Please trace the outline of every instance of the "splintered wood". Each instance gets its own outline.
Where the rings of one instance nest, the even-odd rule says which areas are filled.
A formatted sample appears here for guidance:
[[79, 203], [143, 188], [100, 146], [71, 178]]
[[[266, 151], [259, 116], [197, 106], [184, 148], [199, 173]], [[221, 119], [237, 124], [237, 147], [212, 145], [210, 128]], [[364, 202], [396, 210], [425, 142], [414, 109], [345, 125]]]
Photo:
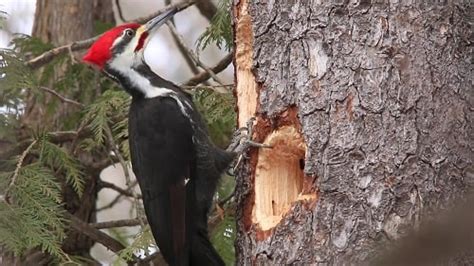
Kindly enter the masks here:
[[[305, 185], [304, 163], [306, 150], [303, 138], [295, 126], [283, 126], [266, 136], [265, 143], [272, 145], [273, 149], [259, 149], [257, 163], [254, 171], [254, 200], [251, 204], [251, 216], [252, 224], [256, 224], [263, 231], [268, 230], [276, 226], [286, 213], [290, 210], [292, 203], [301, 200], [312, 200], [316, 198], [316, 194], [303, 193]], [[247, 121], [252, 117], [257, 116], [259, 92], [260, 88], [252, 71], [253, 63], [253, 34], [251, 17], [248, 11], [248, 0], [242, 0], [234, 12], [237, 19], [235, 29], [235, 43], [236, 47], [235, 60], [236, 78], [237, 82], [236, 91], [238, 111], [238, 123], [240, 127], [245, 126]], [[261, 134], [262, 121], [258, 119], [255, 127], [257, 134]]]
[[253, 59], [252, 61], [253, 53], [253, 33], [252, 29], [251, 18], [248, 12], [248, 0], [243, 0], [238, 11], [237, 12], [239, 13], [237, 23], [236, 21], [235, 43], [236, 45], [235, 60], [237, 86], [236, 88], [237, 104], [239, 112], [238, 117], [239, 128], [245, 126], [247, 121], [252, 117], [255, 116], [257, 106], [258, 90], [257, 91], [258, 86], [255, 81], [255, 77], [252, 71]]
[[292, 204], [296, 201], [306, 199], [313, 199], [315, 195], [302, 195], [304, 179], [303, 164], [305, 157], [305, 152], [306, 148], [303, 138], [294, 126], [284, 126], [268, 135], [264, 143], [272, 146], [272, 149], [260, 149], [255, 174], [255, 202], [252, 214], [252, 219], [254, 224], [258, 224], [261, 230], [267, 230], [276, 226], [285, 214], [289, 211]]

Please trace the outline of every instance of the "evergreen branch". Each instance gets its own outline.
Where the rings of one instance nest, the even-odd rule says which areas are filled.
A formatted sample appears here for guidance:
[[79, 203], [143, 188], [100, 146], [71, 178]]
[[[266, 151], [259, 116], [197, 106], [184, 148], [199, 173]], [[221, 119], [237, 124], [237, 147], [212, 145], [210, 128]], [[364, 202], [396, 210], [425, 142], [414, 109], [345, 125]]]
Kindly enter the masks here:
[[43, 223], [48, 224], [54, 232], [56, 234], [62, 238], [64, 234], [62, 226], [62, 217], [58, 215], [59, 208], [58, 210], [59, 205], [53, 206], [44, 204], [43, 199], [35, 197], [35, 196], [28, 188], [24, 187], [17, 187], [16, 192], [21, 201], [17, 204], [23, 207], [34, 211], [34, 218], [37, 219]]
[[[111, 121], [117, 121], [117, 119], [123, 120], [126, 115], [125, 109], [130, 103], [130, 98], [123, 90], [117, 91], [109, 89], [99, 96], [97, 100], [86, 108], [86, 113], [83, 120], [87, 127], [92, 131], [95, 143], [101, 145], [106, 143], [106, 133], [105, 135], [106, 128]], [[123, 124], [119, 122], [116, 126]]]
[[230, 50], [233, 44], [233, 39], [231, 13], [232, 0], [220, 0], [217, 10], [210, 23], [202, 35], [198, 38], [197, 43], [198, 48], [202, 50], [206, 48], [209, 44], [213, 43], [220, 49], [224, 45], [226, 50]]
[[37, 139], [36, 139], [32, 141], [32, 142], [23, 152], [20, 156], [18, 160], [17, 164], [10, 182], [4, 194], [4, 198], [8, 204], [9, 202], [10, 204], [9, 194], [11, 190], [15, 184], [17, 177], [18, 179], [19, 172], [22, 166], [23, 162], [27, 155], [38, 141]]
[[94, 223], [93, 223], [89, 225], [97, 229], [113, 228], [118, 227], [124, 227], [137, 226], [146, 221], [144, 217], [140, 217], [142, 218], [127, 219], [111, 221]]
[[83, 174], [80, 169], [80, 165], [76, 159], [70, 156], [64, 149], [48, 140], [48, 135], [45, 135], [42, 139], [41, 143], [40, 156], [40, 161], [54, 169], [59, 169], [62, 171], [64, 171], [67, 183], [71, 185], [79, 196], [82, 194], [84, 187], [84, 183]]
[[[88, 130], [80, 130], [76, 131], [62, 131], [48, 132], [49, 142], [56, 144], [72, 141], [79, 137], [83, 137], [89, 135], [91, 132]], [[6, 160], [11, 157], [25, 149], [34, 139], [29, 138], [27, 139], [20, 139], [13, 147], [9, 147], [0, 151], [0, 160]], [[109, 165], [109, 160], [107, 160], [107, 164], [105, 166]], [[98, 168], [92, 167], [96, 170]], [[100, 164], [104, 165], [104, 163]]]
[[[219, 73], [226, 69], [228, 65], [232, 63], [232, 53], [229, 53], [222, 59], [213, 67], [211, 69], [213, 73]], [[205, 71], [202, 72], [196, 75], [184, 83], [182, 84], [185, 85], [190, 86], [194, 86], [204, 81], [208, 80], [211, 76], [209, 72]]]
[[[26, 62], [26, 66], [27, 66], [33, 69], [39, 68], [43, 65], [48, 63], [53, 60], [56, 56], [61, 55], [67, 53], [71, 51], [77, 51], [89, 48], [100, 36], [100, 35], [88, 39], [79, 41], [73, 42], [69, 44], [57, 47], [45, 52], [42, 54]], [[185, 1], [168, 6], [163, 9], [152, 14], [144, 17], [139, 18], [129, 22], [143, 23], [155, 17], [172, 8], [177, 8], [180, 12], [195, 3], [191, 0]]]
[[54, 90], [46, 87], [40, 86], [38, 88], [55, 96], [61, 100], [62, 102], [72, 104], [80, 107], [84, 107], [84, 105], [83, 104], [71, 99], [67, 98], [64, 96], [63, 96]]
[[[193, 60], [196, 65], [200, 67], [207, 72], [208, 72], [211, 77], [217, 82], [222, 85], [225, 83], [219, 78], [217, 76], [212, 70], [203, 63], [202, 63], [194, 52], [188, 47], [186, 45], [183, 38], [177, 31], [175, 27], [169, 22], [166, 23], [170, 30], [171, 34], [180, 42], [182, 46], [186, 48], [187, 52]], [[227, 91], [223, 89], [218, 89], [219, 92], [224, 93]]]

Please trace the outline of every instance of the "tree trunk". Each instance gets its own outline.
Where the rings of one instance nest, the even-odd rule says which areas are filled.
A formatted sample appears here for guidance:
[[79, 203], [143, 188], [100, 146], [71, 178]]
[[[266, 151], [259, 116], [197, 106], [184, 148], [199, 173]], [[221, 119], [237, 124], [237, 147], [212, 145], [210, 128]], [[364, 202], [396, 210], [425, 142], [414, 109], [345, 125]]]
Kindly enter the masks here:
[[272, 149], [253, 150], [240, 171], [237, 182], [238, 217], [236, 249], [238, 265], [254, 265], [321, 264], [340, 265], [348, 262], [358, 264], [370, 258], [381, 241], [392, 241], [398, 239], [420, 223], [472, 187], [474, 183], [473, 89], [474, 79], [472, 64], [472, 6], [467, 3], [419, 4], [397, 1], [384, 4], [380, 1], [257, 1], [236, 0], [233, 8], [236, 51], [235, 59], [239, 122], [242, 127], [250, 117], [256, 116], [253, 139], [273, 145]]
[[64, 45], [72, 41], [80, 40], [92, 37], [94, 22], [92, 18], [94, 5], [93, 1], [72, 0], [65, 2], [61, 0], [39, 0], [36, 5], [36, 11], [33, 32], [33, 36], [41, 39], [42, 41], [51, 43], [56, 46], [60, 45]]

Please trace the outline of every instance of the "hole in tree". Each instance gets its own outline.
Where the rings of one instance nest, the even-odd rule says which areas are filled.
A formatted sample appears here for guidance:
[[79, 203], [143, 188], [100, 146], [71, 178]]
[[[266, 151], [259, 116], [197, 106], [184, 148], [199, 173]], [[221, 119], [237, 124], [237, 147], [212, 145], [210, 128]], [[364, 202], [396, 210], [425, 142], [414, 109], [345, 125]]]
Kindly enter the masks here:
[[258, 223], [262, 230], [267, 230], [276, 226], [287, 212], [290, 210], [292, 203], [303, 198], [307, 199], [302, 194], [304, 181], [305, 145], [303, 138], [295, 128], [291, 126], [285, 126], [275, 131], [268, 136], [264, 142], [266, 144], [272, 145], [273, 149], [260, 149], [259, 152], [255, 175], [255, 202], [252, 217], [254, 223]]
[[300, 169], [303, 170], [304, 170], [305, 164], [305, 163], [304, 159], [300, 159], [299, 161]]

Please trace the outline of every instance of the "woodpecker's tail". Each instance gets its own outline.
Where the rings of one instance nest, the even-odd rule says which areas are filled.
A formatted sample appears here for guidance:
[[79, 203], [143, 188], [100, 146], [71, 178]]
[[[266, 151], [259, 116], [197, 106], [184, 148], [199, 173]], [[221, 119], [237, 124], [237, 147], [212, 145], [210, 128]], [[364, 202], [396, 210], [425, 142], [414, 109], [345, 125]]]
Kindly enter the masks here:
[[222, 266], [226, 265], [212, 245], [209, 239], [207, 234], [207, 230], [198, 230], [197, 234], [193, 237], [191, 249], [191, 253], [189, 261], [190, 261], [190, 265], [195, 266], [199, 266], [203, 265], [210, 266]]

